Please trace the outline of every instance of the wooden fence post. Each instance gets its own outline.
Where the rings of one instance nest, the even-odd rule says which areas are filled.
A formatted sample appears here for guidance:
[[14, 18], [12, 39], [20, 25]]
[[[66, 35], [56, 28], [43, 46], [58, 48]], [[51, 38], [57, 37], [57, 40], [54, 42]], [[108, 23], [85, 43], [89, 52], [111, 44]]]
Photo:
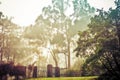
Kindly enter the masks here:
[[51, 64], [48, 64], [47, 67], [47, 77], [52, 77], [53, 75], [53, 73], [52, 70], [53, 72], [52, 68], [53, 68]]
[[59, 67], [55, 67], [55, 77], [60, 77], [60, 68]]
[[33, 78], [37, 78], [37, 66], [34, 66], [33, 73]]

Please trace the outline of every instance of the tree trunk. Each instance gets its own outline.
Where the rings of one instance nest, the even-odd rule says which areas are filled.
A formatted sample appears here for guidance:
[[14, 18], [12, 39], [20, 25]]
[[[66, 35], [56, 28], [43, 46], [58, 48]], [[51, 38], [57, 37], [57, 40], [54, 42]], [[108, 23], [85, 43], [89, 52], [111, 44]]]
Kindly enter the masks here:
[[65, 61], [66, 69], [68, 67], [67, 62], [67, 57], [66, 53], [64, 53], [65, 57]]
[[120, 47], [120, 27], [119, 26], [115, 26], [117, 27], [117, 33], [119, 45], [119, 49]]
[[68, 38], [68, 69], [70, 69], [71, 65], [70, 61], [71, 63], [70, 59], [71, 57], [70, 48], [70, 40]]
[[55, 54], [51, 49], [50, 51], [52, 56], [55, 63], [55, 66], [58, 67], [58, 63], [57, 58]]
[[0, 54], [2, 55], [0, 55], [0, 59], [2, 62], [2, 57], [3, 55], [2, 50]]
[[56, 67], [58, 67], [58, 63], [56, 59], [54, 59]]
[[13, 56], [13, 60], [15, 63], [15, 56], [16, 56], [14, 52]]
[[1, 52], [1, 62], [3, 59], [4, 47], [4, 36], [5, 32], [4, 34], [4, 28], [2, 26], [2, 33], [3, 31], [2, 39]]

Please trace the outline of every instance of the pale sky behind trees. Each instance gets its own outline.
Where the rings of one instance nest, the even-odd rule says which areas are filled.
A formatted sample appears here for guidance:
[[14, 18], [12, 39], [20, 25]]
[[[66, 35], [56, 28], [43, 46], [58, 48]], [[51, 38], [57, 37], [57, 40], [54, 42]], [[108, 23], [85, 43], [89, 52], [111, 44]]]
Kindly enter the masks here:
[[[7, 15], [9, 17], [13, 17], [12, 21], [17, 24], [21, 26], [27, 26], [31, 24], [34, 24], [35, 19], [39, 16], [42, 11], [42, 8], [46, 6], [51, 5], [51, 0], [0, 0], [1, 4], [0, 5], [0, 11], [2, 11], [4, 15]], [[90, 5], [96, 8], [100, 8], [98, 9], [104, 8], [104, 10], [108, 10], [110, 7], [114, 7], [115, 6], [114, 4], [114, 0], [89, 0], [87, 1], [91, 4]], [[66, 13], [66, 14], [70, 13], [69, 14], [73, 12], [72, 9], [72, 7], [70, 7]], [[71, 1], [73, 0], [69, 0]]]

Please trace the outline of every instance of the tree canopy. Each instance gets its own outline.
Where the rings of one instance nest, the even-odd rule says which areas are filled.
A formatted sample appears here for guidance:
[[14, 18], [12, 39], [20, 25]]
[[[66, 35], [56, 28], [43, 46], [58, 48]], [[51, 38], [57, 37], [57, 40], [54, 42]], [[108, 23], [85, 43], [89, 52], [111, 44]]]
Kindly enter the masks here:
[[[119, 5], [119, 1], [120, 0], [116, 1], [117, 6], [116, 9], [110, 9], [109, 11], [105, 11], [101, 10], [98, 9], [99, 14], [91, 18], [91, 21], [88, 26], [89, 28], [89, 29], [83, 32], [79, 32], [79, 35], [80, 37], [78, 41], [78, 47], [74, 50], [78, 53], [75, 54], [78, 56], [85, 57], [87, 56], [86, 60], [83, 66], [83, 70], [85, 70], [89, 75], [95, 72], [96, 72], [96, 68], [97, 70], [97, 72], [102, 71], [102, 73], [101, 72], [97, 74], [103, 74], [99, 79], [102, 80], [105, 78], [105, 79], [109, 79], [109, 78], [113, 80], [115, 79], [118, 80], [119, 78], [120, 73], [119, 70], [120, 65], [119, 60], [120, 62], [119, 55], [120, 57], [119, 40], [120, 42], [119, 35], [119, 22], [120, 18], [119, 14], [119, 10], [118, 3]], [[92, 70], [91, 73], [90, 73], [87, 71], [91, 69]], [[87, 73], [83, 73], [84, 76]], [[105, 76], [106, 74], [106, 78]]]

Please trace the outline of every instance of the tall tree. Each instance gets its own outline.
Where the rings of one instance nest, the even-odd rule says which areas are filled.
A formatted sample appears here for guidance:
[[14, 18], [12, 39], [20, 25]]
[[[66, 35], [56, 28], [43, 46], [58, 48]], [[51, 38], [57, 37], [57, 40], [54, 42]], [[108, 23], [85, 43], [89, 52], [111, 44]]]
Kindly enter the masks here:
[[[120, 55], [119, 52], [119, 37], [118, 28], [119, 26], [117, 25], [116, 27], [116, 21], [117, 19], [117, 23], [118, 25], [119, 23], [119, 18], [118, 13], [116, 15], [115, 12], [119, 12], [118, 10], [111, 9], [107, 12], [102, 10], [97, 10], [99, 11], [99, 15], [95, 15], [92, 19], [91, 17], [91, 23], [87, 26], [89, 26], [89, 32], [91, 32], [87, 34], [92, 35], [90, 39], [87, 39], [87, 41], [84, 40], [84, 45], [85, 43], [86, 47], [88, 47], [92, 45], [94, 45], [94, 51], [93, 49], [94, 53], [93, 51], [94, 54], [90, 55], [87, 59], [84, 66], [82, 67], [85, 67], [85, 65], [89, 66], [89, 68], [91, 63], [92, 65], [96, 63], [97, 62], [99, 62], [100, 65], [98, 66], [103, 66], [105, 68], [105, 72], [104, 76], [100, 77], [100, 80], [112, 78], [116, 80], [119, 79], [120, 71], [119, 67], [120, 65], [119, 60], [120, 62], [119, 55]], [[81, 44], [80, 42], [80, 44], [78, 43], [79, 46], [76, 49], [78, 52], [78, 55], [82, 54], [78, 51], [85, 50], [83, 51], [85, 51], [87, 50], [81, 47], [80, 48]], [[87, 46], [86, 44], [90, 43], [89, 42], [91, 43]], [[79, 41], [81, 40], [83, 39], [79, 39]], [[110, 77], [107, 77], [108, 75]], [[112, 19], [111, 17], [112, 15]], [[105, 76], [106, 74], [107, 76]], [[118, 2], [119, 4], [119, 1]]]
[[[43, 8], [43, 15], [46, 16], [47, 16], [47, 20], [49, 20], [49, 27], [50, 27], [52, 28], [48, 31], [52, 31], [50, 32], [53, 37], [49, 38], [51, 43], [50, 44], [55, 46], [55, 45], [60, 48], [56, 51], [59, 51], [56, 53], [65, 53], [66, 55], [65, 49], [67, 49], [65, 46], [65, 44], [67, 45], [69, 43], [66, 43], [65, 42], [65, 36], [68, 36], [68, 33], [66, 33], [67, 29], [68, 26], [69, 28], [69, 25], [67, 19], [67, 18], [64, 13], [66, 9], [65, 6], [66, 5], [68, 4], [65, 4], [69, 2], [67, 0], [67, 2], [63, 0], [58, 0], [60, 1], [56, 0], [53, 0], [52, 2], [52, 6], [50, 6]], [[70, 66], [70, 57], [68, 57], [68, 65]], [[68, 52], [68, 56], [71, 55], [69, 53], [70, 49], [68, 48], [69, 49]], [[64, 45], [61, 46], [61, 44], [64, 44]], [[61, 51], [58, 50], [61, 48]], [[55, 62], [57, 59], [56, 60], [54, 56]], [[59, 37], [61, 38], [56, 38]], [[68, 42], [68, 40], [66, 41]], [[54, 49], [53, 50], [54, 52]], [[55, 56], [55, 53], [54, 54]]]
[[[71, 46], [72, 41], [72, 37], [73, 37], [77, 34], [78, 30], [78, 29], [82, 29], [80, 27], [81, 25], [76, 23], [81, 23], [81, 24], [87, 21], [87, 20], [89, 16], [90, 18], [89, 13], [94, 13], [94, 8], [91, 8], [87, 2], [87, 0], [84, 4], [84, 1], [80, 1], [78, 0], [78, 2], [82, 2], [81, 4], [77, 3], [77, 4], [73, 1], [73, 5], [74, 5], [78, 5], [76, 6], [78, 7], [74, 6], [74, 14], [70, 16], [75, 18], [73, 19], [76, 21], [73, 21], [65, 15], [65, 12], [70, 5], [69, 2], [69, 0], [52, 0], [52, 5], [47, 7], [44, 7], [42, 13], [41, 17], [42, 15], [44, 19], [43, 22], [48, 25], [46, 25], [48, 30], [48, 34], [52, 36], [53, 37], [50, 37], [48, 36], [49, 41], [51, 45], [56, 46], [58, 47], [58, 45], [60, 50], [61, 48], [61, 51], [57, 50], [57, 51], [62, 52], [66, 53], [64, 54], [68, 57], [67, 64], [68, 62], [68, 66], [66, 67], [70, 68], [71, 64], [69, 63], [71, 63], [70, 58], [71, 60], [71, 50], [73, 46]], [[81, 11], [85, 13], [86, 14], [88, 15], [83, 15], [83, 13], [80, 13]], [[40, 15], [37, 20], [38, 22], [40, 17]], [[54, 57], [55, 61], [55, 63], [57, 59]], [[80, 9], [78, 14], [77, 10]], [[55, 46], [54, 49], [52, 50], [54, 53]], [[60, 41], [59, 39], [58, 41], [59, 38], [56, 37], [60, 37]], [[61, 46], [60, 44], [65, 44]], [[79, 15], [79, 18], [78, 17], [77, 15]], [[81, 18], [82, 16], [82, 19], [79, 19]], [[84, 21], [82, 20], [85, 19]], [[62, 36], [59, 35], [64, 35]], [[55, 52], [54, 55], [55, 56]], [[86, 5], [88, 6], [85, 6]], [[81, 8], [82, 7], [84, 8]]]
[[112, 22], [115, 27], [116, 25], [118, 40], [119, 38], [119, 46], [120, 44], [120, 0], [116, 0], [115, 2], [116, 6], [116, 9], [111, 9], [110, 15], [111, 21]]
[[[0, 50], [1, 56], [1, 60], [2, 62], [4, 58], [5, 59], [8, 61], [9, 61], [11, 56], [13, 59], [16, 53], [17, 49], [17, 48], [19, 44], [20, 40], [20, 36], [19, 36], [18, 32], [17, 32], [19, 27], [15, 24], [10, 21], [12, 20], [6, 17], [3, 17], [2, 13], [1, 12], [0, 26], [0, 31], [1, 29], [0, 34], [0, 38], [1, 36], [0, 43]], [[16, 51], [15, 49], [16, 47]], [[16, 43], [17, 42], [19, 43]]]

